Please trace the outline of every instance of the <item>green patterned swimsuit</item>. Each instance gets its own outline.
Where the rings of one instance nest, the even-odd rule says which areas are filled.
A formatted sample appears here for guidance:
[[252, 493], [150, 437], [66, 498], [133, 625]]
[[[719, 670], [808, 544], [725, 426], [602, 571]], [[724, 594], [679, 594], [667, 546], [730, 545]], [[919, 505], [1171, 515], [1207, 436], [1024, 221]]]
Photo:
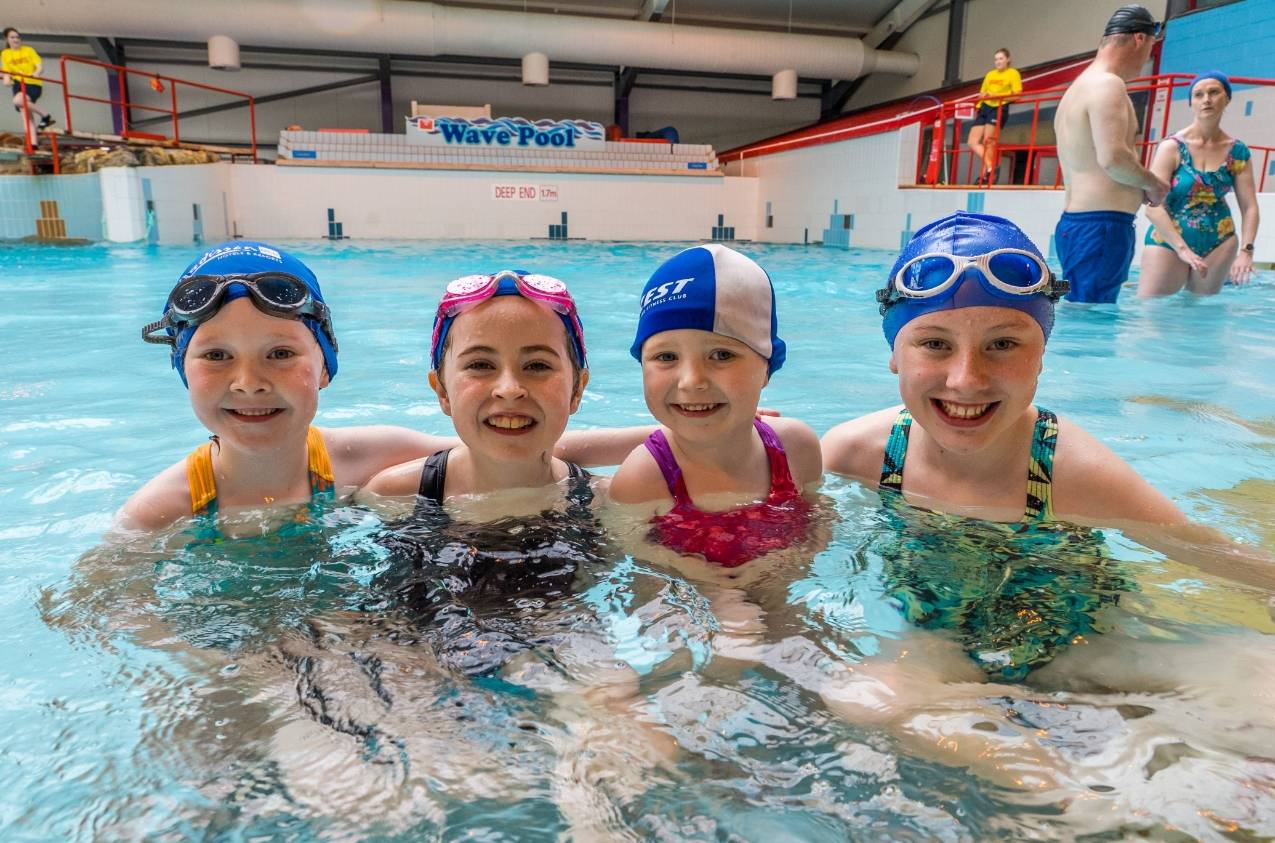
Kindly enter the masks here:
[[1099, 609], [1114, 604], [1120, 593], [1133, 587], [1108, 557], [1101, 533], [1055, 521], [1052, 512], [1052, 468], [1058, 433], [1057, 416], [1040, 408], [1033, 433], [1024, 518], [1016, 524], [1003, 524], [932, 512], [902, 504], [903, 477], [912, 417], [905, 409], [896, 418], [885, 451], [879, 487], [893, 530], [878, 548], [885, 561], [886, 588], [908, 621], [923, 628], [951, 633], [993, 680], [1018, 680], [1088, 634], [1100, 630]]

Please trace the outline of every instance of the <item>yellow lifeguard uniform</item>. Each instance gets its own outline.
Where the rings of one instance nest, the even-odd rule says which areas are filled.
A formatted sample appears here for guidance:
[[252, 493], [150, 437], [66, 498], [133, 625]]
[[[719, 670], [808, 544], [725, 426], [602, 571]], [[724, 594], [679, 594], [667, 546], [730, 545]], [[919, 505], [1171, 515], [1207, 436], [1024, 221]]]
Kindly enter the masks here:
[[[192, 516], [215, 516], [217, 508], [217, 492], [212, 463], [212, 441], [204, 444], [188, 455], [186, 465], [191, 501]], [[307, 458], [312, 500], [322, 495], [331, 495], [335, 490], [334, 473], [321, 432], [317, 427], [310, 426], [307, 436]]]
[[[29, 46], [25, 45], [17, 49], [6, 48], [0, 51], [0, 70], [7, 74], [14, 74], [24, 77], [27, 86], [41, 87], [43, 83], [33, 76], [37, 68], [42, 64], [42, 60], [36, 51]], [[15, 77], [11, 81], [16, 85], [19, 80]]]
[[978, 100], [977, 107], [987, 106], [992, 108], [996, 108], [1002, 105], [1006, 96], [1020, 94], [1023, 89], [1021, 76], [1017, 68], [1009, 67], [1002, 71], [994, 69], [987, 73], [982, 83], [980, 94], [989, 97]]

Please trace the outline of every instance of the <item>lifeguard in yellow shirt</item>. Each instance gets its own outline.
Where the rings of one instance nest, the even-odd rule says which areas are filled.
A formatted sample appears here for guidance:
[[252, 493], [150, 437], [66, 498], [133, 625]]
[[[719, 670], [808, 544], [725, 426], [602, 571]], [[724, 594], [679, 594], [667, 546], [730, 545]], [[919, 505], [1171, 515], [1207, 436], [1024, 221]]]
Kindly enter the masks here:
[[[1022, 91], [1022, 81], [1018, 70], [1010, 66], [1011, 56], [1007, 48], [999, 48], [994, 55], [994, 69], [988, 72], [983, 80], [980, 92], [982, 99], [978, 100], [976, 114], [967, 141], [969, 148], [982, 162], [980, 181], [993, 182], [999, 130], [1005, 123], [1008, 102]], [[988, 133], [989, 126], [997, 127]]]
[[0, 81], [7, 85], [11, 85], [15, 110], [22, 114], [25, 104], [31, 112], [40, 118], [38, 129], [43, 130], [55, 122], [53, 117], [35, 105], [44, 91], [42, 83], [38, 78], [42, 69], [42, 59], [32, 47], [23, 45], [20, 33], [13, 26], [3, 29], [5, 47], [0, 53]]

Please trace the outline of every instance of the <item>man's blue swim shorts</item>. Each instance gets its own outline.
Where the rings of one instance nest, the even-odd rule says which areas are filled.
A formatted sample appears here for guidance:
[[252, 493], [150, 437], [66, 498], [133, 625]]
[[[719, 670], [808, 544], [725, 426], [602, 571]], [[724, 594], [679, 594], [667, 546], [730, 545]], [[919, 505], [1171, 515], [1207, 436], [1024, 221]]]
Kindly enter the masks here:
[[1093, 303], [1115, 303], [1121, 287], [1127, 280], [1135, 248], [1135, 214], [1115, 211], [1091, 211], [1087, 212], [1064, 212], [1055, 229], [1055, 247], [1062, 266], [1063, 278], [1070, 282], [1070, 292], [1065, 296], [1069, 301]]

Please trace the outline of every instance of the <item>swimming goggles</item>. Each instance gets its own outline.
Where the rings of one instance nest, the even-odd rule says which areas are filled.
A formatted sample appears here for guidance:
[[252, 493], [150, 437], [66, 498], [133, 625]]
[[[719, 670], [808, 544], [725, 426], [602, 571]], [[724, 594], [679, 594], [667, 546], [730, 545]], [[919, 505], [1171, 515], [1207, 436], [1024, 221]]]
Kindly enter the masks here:
[[222, 306], [228, 289], [233, 283], [243, 286], [257, 309], [269, 315], [292, 319], [309, 318], [317, 322], [334, 350], [338, 349], [332, 326], [330, 309], [313, 295], [308, 285], [298, 277], [283, 272], [263, 272], [243, 275], [199, 275], [182, 279], [170, 293], [163, 318], [143, 327], [143, 339], [149, 343], [176, 345], [175, 337], [168, 334], [154, 336], [156, 331], [197, 326], [212, 318]]
[[953, 289], [968, 268], [977, 268], [984, 286], [990, 293], [1013, 297], [1043, 294], [1053, 301], [1060, 299], [1069, 289], [1069, 282], [1057, 278], [1038, 255], [1027, 250], [1002, 248], [974, 257], [960, 256], [944, 253], [926, 253], [909, 260], [895, 274], [887, 286], [875, 294], [883, 312], [901, 299], [928, 299], [943, 295]]
[[511, 270], [503, 270], [494, 274], [463, 276], [448, 283], [437, 309], [431, 340], [431, 358], [433, 366], [437, 370], [443, 343], [452, 320], [459, 314], [500, 294], [516, 294], [533, 301], [559, 314], [568, 330], [580, 367], [586, 367], [586, 355], [582, 325], [579, 320], [575, 303], [564, 282], [551, 276], [523, 273]]

